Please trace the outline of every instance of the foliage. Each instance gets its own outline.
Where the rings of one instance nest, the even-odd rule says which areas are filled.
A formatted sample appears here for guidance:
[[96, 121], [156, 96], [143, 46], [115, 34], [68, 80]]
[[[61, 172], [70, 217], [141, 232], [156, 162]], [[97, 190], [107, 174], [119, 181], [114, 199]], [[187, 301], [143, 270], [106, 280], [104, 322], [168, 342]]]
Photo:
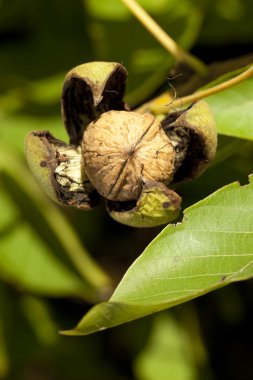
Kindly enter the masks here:
[[[189, 300], [230, 283], [252, 277], [252, 183], [247, 181], [252, 169], [253, 151], [252, 77], [206, 99], [214, 112], [219, 134], [219, 149], [212, 165], [198, 180], [177, 186], [177, 192], [183, 197], [182, 215], [176, 225], [168, 225], [165, 229], [139, 230], [119, 225], [107, 217], [102, 208], [86, 213], [59, 207], [46, 198], [34, 181], [25, 163], [23, 152], [23, 138], [32, 129], [46, 129], [67, 142], [60, 115], [61, 86], [66, 72], [80, 63], [96, 60], [123, 62], [129, 73], [127, 100], [132, 107], [177, 84], [170, 77], [175, 60], [131, 15], [119, 1], [79, 0], [72, 2], [63, 1], [1, 0], [0, 5], [0, 41], [1, 45], [0, 76], [0, 207], [0, 379], [28, 380], [43, 377], [59, 379], [120, 379], [153, 380], [171, 377], [180, 380], [224, 378], [247, 379], [252, 370], [252, 362], [246, 359], [252, 354], [250, 331], [246, 315], [251, 309], [251, 281], [230, 286], [162, 313], [150, 316], [99, 334], [83, 338], [65, 337], [58, 334], [58, 330], [68, 330], [68, 334], [86, 333], [135, 319]], [[249, 0], [200, 1], [196, 0], [165, 0], [153, 1], [143, 0], [139, 2], [175, 40], [184, 49], [191, 50], [207, 63], [221, 61], [210, 66], [210, 75], [205, 79], [196, 74], [191, 90], [183, 95], [224, 82], [252, 62], [252, 56], [239, 57], [250, 51], [253, 39], [252, 21], [253, 3]], [[180, 68], [187, 86], [193, 79], [185, 68]], [[76, 331], [70, 330], [81, 319]], [[225, 331], [231, 338], [223, 340]], [[236, 340], [233, 334], [235, 330], [239, 332]], [[156, 377], [160, 369], [162, 376]]]
[[232, 282], [252, 277], [252, 244], [253, 230], [252, 211], [253, 195], [252, 182], [244, 187], [239, 187], [238, 183], [231, 184], [221, 189], [204, 200], [199, 202], [185, 211], [184, 220], [180, 224], [167, 226], [150, 244], [143, 253], [128, 270], [109, 301], [95, 306], [83, 319], [72, 333], [77, 334], [86, 334], [119, 324], [181, 303]]

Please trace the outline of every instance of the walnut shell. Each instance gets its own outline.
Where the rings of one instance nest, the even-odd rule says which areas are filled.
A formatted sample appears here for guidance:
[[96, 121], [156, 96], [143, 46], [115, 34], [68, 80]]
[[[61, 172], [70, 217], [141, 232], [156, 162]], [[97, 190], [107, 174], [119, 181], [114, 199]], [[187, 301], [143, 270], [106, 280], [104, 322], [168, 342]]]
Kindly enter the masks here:
[[146, 181], [154, 181], [166, 183], [172, 180], [174, 171], [175, 151], [169, 139], [163, 130], [159, 121], [152, 114], [139, 114], [134, 112], [120, 111], [109, 111], [101, 115], [97, 120], [90, 123], [84, 133], [82, 145], [83, 159], [84, 169], [90, 181], [100, 194], [109, 200], [122, 201], [137, 200]]

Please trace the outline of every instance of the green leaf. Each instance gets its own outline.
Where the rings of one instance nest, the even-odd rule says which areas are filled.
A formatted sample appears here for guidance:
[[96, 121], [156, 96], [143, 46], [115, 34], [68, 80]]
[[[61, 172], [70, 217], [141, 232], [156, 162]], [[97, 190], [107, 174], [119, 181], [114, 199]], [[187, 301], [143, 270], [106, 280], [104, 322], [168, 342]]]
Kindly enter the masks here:
[[58, 208], [48, 200], [35, 183], [29, 172], [22, 163], [18, 155], [12, 150], [12, 154], [2, 144], [0, 158], [1, 190], [0, 206], [3, 211], [0, 220], [0, 275], [4, 280], [30, 292], [56, 296], [77, 296], [93, 302], [103, 299], [105, 292], [110, 291], [110, 279], [89, 255], [81, 243], [74, 231]]
[[1, 214], [0, 243], [0, 277], [6, 281], [14, 284], [18, 287], [32, 292], [47, 295], [60, 296], [75, 295], [80, 296], [85, 293], [84, 285], [79, 277], [59, 260], [54, 254], [51, 247], [47, 245], [42, 236], [38, 235], [34, 227], [29, 222], [23, 218], [14, 202], [7, 196], [6, 192], [2, 189], [0, 194], [0, 206], [2, 211], [4, 209], [3, 218]]
[[133, 320], [141, 317], [176, 305], [197, 297], [235, 281], [244, 280], [253, 276], [253, 178], [251, 175], [249, 184], [241, 186], [236, 182], [226, 186], [186, 210], [183, 222], [176, 225], [168, 225], [151, 243], [142, 254], [127, 271], [108, 303], [101, 303], [92, 308], [83, 318], [74, 330], [64, 332], [71, 335], [84, 335]]
[[210, 106], [214, 113], [218, 133], [229, 136], [239, 137], [245, 139], [253, 140], [253, 115], [252, 111], [253, 107], [252, 89], [253, 85], [253, 77], [252, 77], [236, 85], [209, 97], [205, 99]]

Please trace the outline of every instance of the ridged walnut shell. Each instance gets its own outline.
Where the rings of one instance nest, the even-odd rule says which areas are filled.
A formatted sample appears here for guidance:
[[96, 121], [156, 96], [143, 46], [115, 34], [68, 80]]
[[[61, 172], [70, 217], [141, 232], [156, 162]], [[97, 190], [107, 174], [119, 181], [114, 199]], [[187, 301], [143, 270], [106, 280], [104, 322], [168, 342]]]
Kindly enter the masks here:
[[117, 201], [123, 201], [138, 200], [144, 184], [148, 181], [155, 181], [165, 183], [169, 183], [173, 176], [175, 156], [175, 151], [169, 139], [163, 129], [159, 121], [152, 114], [139, 114], [134, 112], [120, 111], [110, 111], [102, 114], [96, 121], [90, 123], [84, 133], [82, 145], [83, 159], [84, 168], [87, 176], [97, 191], [107, 199]]

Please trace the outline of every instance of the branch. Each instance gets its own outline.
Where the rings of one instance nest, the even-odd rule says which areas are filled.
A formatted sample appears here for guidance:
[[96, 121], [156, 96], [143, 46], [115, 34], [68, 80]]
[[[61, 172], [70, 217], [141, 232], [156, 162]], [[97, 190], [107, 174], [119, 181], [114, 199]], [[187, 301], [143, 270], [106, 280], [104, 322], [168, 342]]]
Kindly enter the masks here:
[[182, 49], [151, 17], [135, 0], [121, 0], [135, 17], [140, 21], [143, 25], [158, 41], [167, 50], [179, 61], [187, 63], [191, 67], [197, 72], [202, 75], [207, 75], [207, 68], [205, 64], [200, 60], [194, 56]]
[[169, 113], [169, 106], [172, 105], [174, 110], [175, 109], [184, 105], [195, 102], [199, 100], [215, 94], [219, 92], [227, 89], [245, 80], [253, 75], [253, 65], [246, 70], [242, 73], [231, 79], [210, 88], [198, 91], [192, 94], [175, 100], [176, 101], [171, 102], [171, 96], [167, 91], [158, 97], [153, 99], [149, 102], [143, 104], [143, 105], [136, 109], [136, 111], [141, 113], [146, 112], [150, 112], [156, 115], [160, 114]]

